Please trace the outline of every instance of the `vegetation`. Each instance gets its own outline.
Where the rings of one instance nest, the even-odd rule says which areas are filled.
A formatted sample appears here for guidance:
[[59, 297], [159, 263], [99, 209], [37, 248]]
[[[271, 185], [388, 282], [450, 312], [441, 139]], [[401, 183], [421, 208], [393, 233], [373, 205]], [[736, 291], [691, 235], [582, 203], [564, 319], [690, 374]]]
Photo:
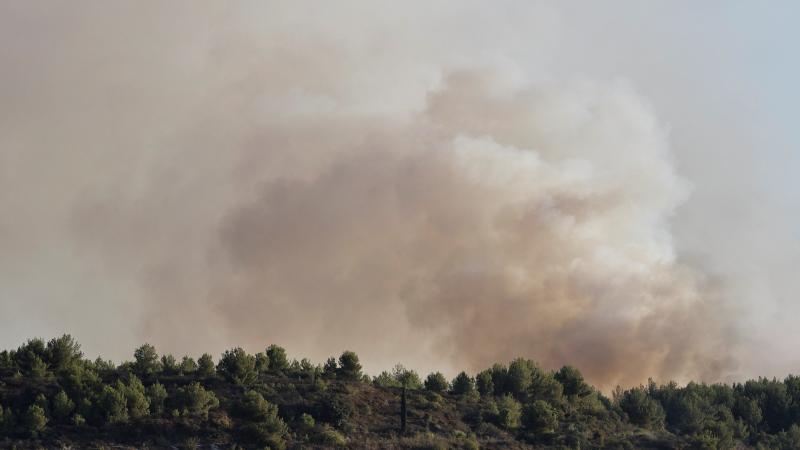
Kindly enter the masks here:
[[[440, 372], [431, 373], [422, 381], [417, 373], [399, 364], [371, 379], [364, 374], [358, 356], [350, 350], [317, 366], [306, 360], [290, 360], [282, 347], [271, 345], [253, 356], [240, 347], [223, 352], [217, 364], [209, 354], [194, 358], [159, 355], [152, 345], [145, 344], [134, 351], [132, 361], [115, 365], [101, 358], [92, 361], [84, 358], [79, 346], [69, 335], [50, 340], [32, 339], [14, 350], [0, 351], [0, 448], [212, 448], [355, 448], [435, 448], [670, 449], [800, 449], [800, 377], [790, 376], [782, 380], [763, 378], [735, 384], [665, 383], [615, 389], [610, 398], [586, 383], [579, 370], [570, 366], [548, 371], [529, 359], [517, 358], [507, 365], [497, 364], [473, 375], [461, 371], [451, 382]], [[401, 390], [406, 391], [406, 432], [400, 432]]]

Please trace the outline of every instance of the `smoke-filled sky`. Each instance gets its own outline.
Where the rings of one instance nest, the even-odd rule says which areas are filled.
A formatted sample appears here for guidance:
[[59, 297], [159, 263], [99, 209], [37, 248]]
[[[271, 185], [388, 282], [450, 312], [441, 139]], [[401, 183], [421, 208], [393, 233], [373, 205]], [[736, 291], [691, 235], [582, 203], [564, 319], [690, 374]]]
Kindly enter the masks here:
[[293, 356], [321, 359], [351, 348], [372, 374], [400, 362], [419, 371], [477, 369], [522, 355], [550, 368], [573, 363], [600, 387], [639, 383], [647, 378], [714, 381], [797, 372], [797, 268], [800, 257], [795, 113], [799, 98], [794, 25], [800, 14], [793, 2], [462, 2], [116, 2], [84, 1], [0, 2], [0, 347], [12, 348], [31, 336], [75, 335], [88, 355], [125, 359], [145, 340], [165, 352], [197, 354], [241, 345], [252, 352], [278, 342]]

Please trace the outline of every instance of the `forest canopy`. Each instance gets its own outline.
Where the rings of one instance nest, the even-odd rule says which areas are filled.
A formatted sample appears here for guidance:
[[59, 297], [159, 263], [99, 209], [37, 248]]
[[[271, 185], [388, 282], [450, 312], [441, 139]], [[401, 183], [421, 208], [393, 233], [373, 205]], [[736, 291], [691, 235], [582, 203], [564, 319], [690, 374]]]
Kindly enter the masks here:
[[761, 448], [800, 449], [800, 377], [790, 375], [782, 380], [761, 378], [733, 384], [690, 383], [681, 386], [673, 382], [614, 389], [610, 397], [586, 382], [578, 367], [567, 366], [552, 371], [527, 358], [516, 358], [507, 364], [497, 363], [473, 375], [463, 370], [450, 380], [438, 371], [424, 377], [400, 364], [375, 376], [364, 374], [357, 353], [347, 350], [320, 363], [289, 358], [284, 348], [273, 344], [252, 355], [242, 348], [227, 349], [217, 360], [208, 354], [181, 357], [160, 353], [148, 343], [134, 350], [132, 360], [116, 364], [101, 358], [86, 359], [79, 345], [69, 334], [48, 341], [32, 338], [17, 348], [0, 352], [0, 440], [3, 447], [77, 444], [83, 446], [123, 445], [156, 447], [213, 445], [234, 448], [561, 448]]

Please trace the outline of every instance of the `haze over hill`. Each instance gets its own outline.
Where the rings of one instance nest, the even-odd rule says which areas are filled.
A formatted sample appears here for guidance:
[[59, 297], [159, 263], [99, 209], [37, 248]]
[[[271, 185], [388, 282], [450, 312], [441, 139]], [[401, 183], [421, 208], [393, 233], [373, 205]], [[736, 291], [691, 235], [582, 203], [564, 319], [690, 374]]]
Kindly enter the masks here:
[[[335, 8], [289, 2], [223, 4], [211, 2], [119, 2], [7, 3], [0, 6], [0, 309], [0, 341], [8, 347], [33, 334], [73, 333], [88, 353], [125, 358], [130, 347], [147, 340], [172, 353], [217, 352], [241, 343], [255, 350], [272, 341], [316, 360], [353, 348], [374, 372], [400, 361], [425, 373], [434, 369], [477, 368], [523, 355], [551, 368], [574, 364], [597, 386], [634, 385], [648, 378], [719, 380], [790, 372], [793, 360], [776, 336], [790, 332], [789, 323], [774, 316], [796, 312], [788, 294], [797, 284], [787, 269], [798, 253], [790, 232], [794, 217], [777, 215], [790, 200], [771, 191], [783, 172], [769, 172], [783, 146], [753, 164], [762, 123], [724, 103], [740, 99], [717, 85], [693, 92], [686, 87], [716, 77], [705, 60], [716, 41], [691, 49], [691, 38], [664, 39], [664, 28], [645, 29], [650, 22], [682, 23], [683, 13], [662, 5], [647, 13], [631, 2], [616, 2], [611, 10], [557, 3], [347, 3]], [[655, 74], [645, 67], [654, 53], [683, 64]], [[747, 215], [768, 217], [764, 238]], [[623, 26], [607, 31], [613, 12], [621, 13]], [[726, 125], [708, 118], [725, 111]], [[714, 16], [716, 8], [702, 6], [699, 13]], [[640, 32], [649, 45], [631, 43]], [[689, 22], [688, 36], [702, 36]], [[709, 29], [734, 22], [730, 16]]]

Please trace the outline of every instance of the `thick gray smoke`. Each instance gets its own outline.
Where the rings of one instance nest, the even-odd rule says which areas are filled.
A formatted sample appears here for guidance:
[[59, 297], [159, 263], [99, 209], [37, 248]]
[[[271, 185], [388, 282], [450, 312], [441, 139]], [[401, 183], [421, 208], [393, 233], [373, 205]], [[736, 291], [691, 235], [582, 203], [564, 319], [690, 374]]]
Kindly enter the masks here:
[[[43, 10], [5, 5], [1, 21], [23, 24], [1, 36], [6, 58], [19, 58], [23, 68], [0, 73], [3, 100], [0, 244], [6, 249], [5, 267], [38, 267], [50, 281], [35, 289], [9, 275], [6, 293], [69, 311], [62, 319], [95, 332], [68, 330], [79, 336], [108, 336], [117, 323], [131, 322], [134, 329], [110, 341], [116, 347], [147, 339], [166, 351], [198, 353], [237, 344], [254, 350], [276, 341], [295, 354], [319, 359], [346, 349], [355, 349], [373, 372], [399, 361], [421, 370], [481, 367], [517, 356], [532, 357], [547, 367], [573, 363], [600, 386], [637, 383], [648, 377], [721, 379], [734, 367], [734, 335], [713, 281], [677, 258], [670, 229], [670, 218], [689, 193], [689, 184], [675, 173], [667, 134], [646, 101], [624, 82], [550, 81], [489, 56], [492, 46], [473, 48], [469, 38], [438, 23], [426, 42], [411, 31], [391, 29], [395, 14], [360, 5], [377, 16], [367, 25], [332, 27], [344, 12], [319, 18], [312, 10], [276, 4], [232, 8], [204, 5], [187, 17], [179, 7], [87, 5]], [[443, 34], [466, 45], [452, 57], [436, 39]], [[37, 329], [60, 329], [53, 319]]]

